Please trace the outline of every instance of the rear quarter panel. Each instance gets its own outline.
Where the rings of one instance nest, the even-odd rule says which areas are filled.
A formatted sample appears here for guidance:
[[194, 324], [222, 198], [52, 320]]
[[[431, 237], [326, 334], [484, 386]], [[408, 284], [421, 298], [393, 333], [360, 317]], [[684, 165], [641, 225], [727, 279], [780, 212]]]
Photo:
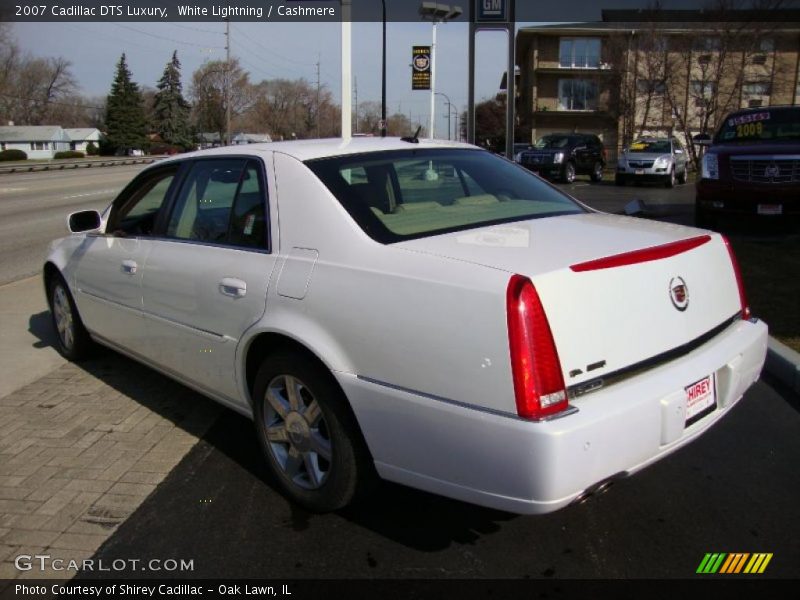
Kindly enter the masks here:
[[[321, 358], [332, 371], [353, 374], [375, 381], [455, 401], [515, 414], [513, 390], [508, 353], [505, 296], [508, 274], [503, 271], [380, 244], [366, 236], [327, 189], [301, 161], [276, 152], [274, 166], [277, 194], [276, 218], [280, 228], [280, 247], [275, 279], [269, 287], [266, 316], [248, 334], [248, 340], [262, 331], [281, 332], [299, 341]], [[301, 299], [280, 295], [280, 276], [293, 269], [292, 249], [316, 250], [319, 256], [311, 272], [305, 296]]]

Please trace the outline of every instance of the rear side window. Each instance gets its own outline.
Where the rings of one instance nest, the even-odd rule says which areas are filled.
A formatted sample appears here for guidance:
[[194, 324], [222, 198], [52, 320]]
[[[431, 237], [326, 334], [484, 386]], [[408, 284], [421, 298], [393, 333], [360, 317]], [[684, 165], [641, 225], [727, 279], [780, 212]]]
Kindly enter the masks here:
[[260, 170], [256, 162], [243, 159], [200, 160], [193, 164], [183, 183], [167, 226], [167, 236], [178, 239], [248, 248], [266, 249], [266, 194]]
[[331, 191], [366, 233], [381, 243], [388, 243], [487, 225], [584, 212], [582, 208], [567, 196], [518, 165], [487, 152], [461, 149], [426, 149], [381, 152], [313, 160], [305, 163]]

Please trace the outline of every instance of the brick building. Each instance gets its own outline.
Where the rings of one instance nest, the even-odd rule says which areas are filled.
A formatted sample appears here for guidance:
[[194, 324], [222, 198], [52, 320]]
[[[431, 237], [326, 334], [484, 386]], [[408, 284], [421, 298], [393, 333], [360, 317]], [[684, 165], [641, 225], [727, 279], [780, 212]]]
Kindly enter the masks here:
[[603, 22], [521, 27], [517, 37], [517, 62], [520, 68], [517, 101], [517, 141], [533, 140], [548, 133], [570, 131], [599, 134], [614, 159], [623, 146], [640, 135], [675, 135], [683, 139], [705, 130], [712, 131], [728, 112], [743, 107], [800, 103], [800, 23], [787, 21], [752, 22], [752, 15], [740, 15], [738, 20], [714, 20], [714, 15], [697, 11], [662, 11], [657, 14], [634, 11], [603, 11]]

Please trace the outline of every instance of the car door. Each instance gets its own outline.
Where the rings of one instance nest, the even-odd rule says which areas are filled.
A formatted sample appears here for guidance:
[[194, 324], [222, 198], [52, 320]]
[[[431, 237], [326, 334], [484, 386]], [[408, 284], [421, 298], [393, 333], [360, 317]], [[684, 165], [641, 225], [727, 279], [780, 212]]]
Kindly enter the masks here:
[[590, 171], [593, 164], [591, 147], [590, 147], [586, 138], [582, 136], [574, 141], [575, 147], [575, 152], [577, 167], [578, 171], [584, 173]]
[[167, 200], [174, 187], [179, 166], [172, 165], [161, 168], [149, 169], [133, 180], [113, 202], [103, 234], [88, 234], [76, 253], [75, 278], [75, 300], [85, 326], [94, 334], [129, 351], [146, 355], [147, 342], [143, 328], [141, 283], [143, 269], [152, 248], [152, 238]]
[[175, 198], [161, 238], [155, 241], [143, 275], [142, 286], [146, 329], [156, 362], [207, 391], [236, 401], [235, 355], [237, 344], [243, 333], [261, 317], [265, 310], [267, 288], [276, 259], [270, 251], [266, 169], [261, 159], [244, 157], [216, 157], [191, 161]]

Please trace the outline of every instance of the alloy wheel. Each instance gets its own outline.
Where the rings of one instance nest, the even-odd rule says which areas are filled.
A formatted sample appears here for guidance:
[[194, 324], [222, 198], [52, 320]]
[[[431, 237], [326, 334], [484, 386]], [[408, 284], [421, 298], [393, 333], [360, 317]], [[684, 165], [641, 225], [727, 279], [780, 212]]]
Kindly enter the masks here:
[[74, 345], [75, 333], [75, 326], [70, 302], [67, 293], [62, 284], [55, 284], [53, 294], [53, 312], [55, 319], [56, 326], [60, 340], [66, 350], [71, 351]]
[[332, 443], [321, 407], [307, 386], [299, 378], [286, 374], [275, 376], [267, 387], [264, 400], [264, 422], [268, 449], [283, 476], [294, 485], [306, 490], [319, 489], [326, 481], [331, 470], [333, 452]]

